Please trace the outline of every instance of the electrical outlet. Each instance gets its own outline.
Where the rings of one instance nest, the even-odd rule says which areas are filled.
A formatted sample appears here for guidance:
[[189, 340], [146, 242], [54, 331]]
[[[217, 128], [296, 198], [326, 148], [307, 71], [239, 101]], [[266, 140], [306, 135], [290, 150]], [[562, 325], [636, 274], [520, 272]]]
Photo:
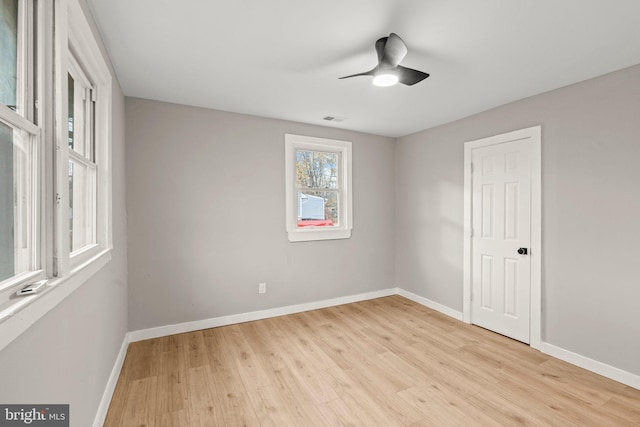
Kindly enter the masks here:
[[264, 282], [260, 283], [259, 284], [259, 293], [262, 294], [266, 293], [266, 283]]

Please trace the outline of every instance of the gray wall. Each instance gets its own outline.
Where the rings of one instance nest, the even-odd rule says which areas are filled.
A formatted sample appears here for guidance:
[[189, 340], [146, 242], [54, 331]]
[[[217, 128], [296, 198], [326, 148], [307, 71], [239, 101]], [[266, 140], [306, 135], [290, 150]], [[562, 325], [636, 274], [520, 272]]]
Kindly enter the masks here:
[[126, 229], [124, 143], [124, 98], [116, 80], [113, 82], [113, 243], [112, 260], [98, 273], [0, 352], [0, 403], [69, 403], [71, 413], [71, 426], [84, 427], [92, 425], [109, 377], [127, 330], [127, 242]]
[[549, 343], [636, 374], [640, 374], [640, 278], [638, 273], [640, 224], [640, 65], [507, 105], [445, 125], [400, 138], [396, 148], [397, 286], [455, 309], [462, 311], [463, 175], [463, 142], [535, 125], [542, 124], [543, 225], [543, 340]]
[[[309, 302], [395, 287], [394, 176], [394, 140], [388, 138], [296, 123], [132, 98], [126, 98], [126, 108], [128, 237], [129, 241], [129, 329], [134, 330]], [[353, 141], [354, 228], [351, 239], [328, 241], [289, 243], [285, 229], [284, 133]], [[267, 294], [258, 294], [258, 282], [267, 282]]]

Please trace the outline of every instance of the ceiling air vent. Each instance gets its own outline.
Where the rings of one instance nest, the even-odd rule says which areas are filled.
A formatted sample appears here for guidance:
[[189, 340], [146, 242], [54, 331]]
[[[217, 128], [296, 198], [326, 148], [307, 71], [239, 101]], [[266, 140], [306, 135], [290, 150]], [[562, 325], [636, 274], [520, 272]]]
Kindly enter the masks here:
[[345, 120], [345, 118], [344, 117], [332, 116], [326, 116], [322, 118], [326, 121], [337, 122], [341, 122]]

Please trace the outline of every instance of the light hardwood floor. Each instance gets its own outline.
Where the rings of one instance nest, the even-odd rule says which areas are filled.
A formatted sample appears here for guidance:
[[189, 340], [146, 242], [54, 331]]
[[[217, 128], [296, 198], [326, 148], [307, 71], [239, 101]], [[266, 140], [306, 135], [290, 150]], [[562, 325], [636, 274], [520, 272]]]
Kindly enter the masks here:
[[605, 378], [538, 352], [523, 344], [474, 326], [464, 324], [399, 296], [392, 296], [373, 300], [258, 321], [170, 336], [130, 344], [104, 426], [344, 426], [517, 426], [640, 426], [640, 391]]

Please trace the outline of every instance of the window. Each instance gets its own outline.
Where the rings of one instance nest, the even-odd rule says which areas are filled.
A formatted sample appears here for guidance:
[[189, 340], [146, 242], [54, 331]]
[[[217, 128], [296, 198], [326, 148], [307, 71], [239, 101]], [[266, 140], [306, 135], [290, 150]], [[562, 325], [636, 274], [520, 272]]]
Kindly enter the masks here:
[[93, 92], [92, 85], [71, 54], [69, 58], [70, 68], [68, 75], [68, 106], [67, 110], [68, 122], [68, 142], [69, 216], [69, 234], [70, 252], [74, 253], [96, 243], [96, 176], [97, 166], [95, 162], [94, 131], [93, 126], [95, 121]]
[[315, 240], [342, 239], [351, 237], [352, 221], [351, 172], [351, 142], [285, 134], [286, 218], [286, 226], [289, 240], [293, 242]]
[[40, 220], [42, 195], [41, 180], [42, 175], [41, 158], [42, 150], [41, 131], [31, 107], [34, 91], [33, 69], [34, 59], [33, 38], [30, 33], [33, 29], [33, 10], [31, 2], [24, 0], [1, 0], [0, 5], [0, 307], [16, 287], [44, 277], [41, 262], [42, 243], [40, 238], [41, 224]]
[[62, 173], [58, 177], [58, 196], [64, 204], [58, 213], [58, 225], [61, 237], [56, 243], [57, 252], [69, 254], [60, 258], [59, 268], [64, 275], [111, 247], [111, 219], [110, 208], [111, 198], [110, 145], [111, 75], [78, 4], [70, 0], [68, 12], [68, 29], [66, 33], [58, 32], [60, 44], [68, 49], [58, 56], [60, 69], [66, 70], [60, 85], [62, 110], [58, 112], [59, 122], [66, 124], [58, 129], [59, 169]]
[[38, 207], [39, 191], [37, 183], [39, 171], [37, 167], [38, 134], [9, 124], [0, 119], [0, 233], [2, 237], [0, 249], [0, 282], [15, 276], [19, 277], [25, 274], [39, 269], [38, 258]]
[[[111, 73], [89, 26], [79, 0], [0, 0], [0, 349], [25, 330], [111, 260]], [[18, 297], [15, 292], [38, 281], [44, 283], [36, 293]], [[50, 298], [39, 298], [50, 291], [55, 295]]]

